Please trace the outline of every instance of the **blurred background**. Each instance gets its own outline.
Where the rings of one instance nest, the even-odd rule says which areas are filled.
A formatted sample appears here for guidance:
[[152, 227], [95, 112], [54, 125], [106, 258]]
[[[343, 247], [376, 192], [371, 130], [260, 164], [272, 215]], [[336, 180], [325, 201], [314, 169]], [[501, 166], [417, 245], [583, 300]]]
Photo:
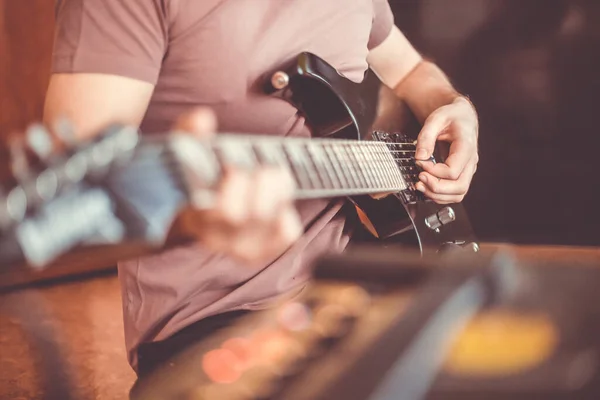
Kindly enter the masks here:
[[[597, 123], [600, 86], [600, 0], [390, 0], [399, 26], [423, 54], [440, 65], [459, 89], [470, 96], [480, 112], [480, 165], [465, 203], [480, 240], [521, 244], [597, 246], [600, 242], [597, 226], [600, 222], [600, 199], [597, 152], [600, 147], [600, 134]], [[134, 377], [125, 360], [118, 284], [113, 274], [85, 282], [69, 282], [37, 292], [23, 292], [4, 295], [0, 301], [0, 345], [4, 353], [0, 360], [0, 398], [38, 398], [43, 382], [35, 372], [39, 366], [30, 343], [14, 339], [22, 336], [26, 326], [14, 318], [19, 309], [10, 305], [34, 304], [22, 301], [31, 295], [43, 298], [61, 342], [61, 348], [70, 365], [70, 377], [45, 377], [59, 382], [71, 380], [81, 398], [125, 398]], [[54, 0], [0, 0], [0, 141], [41, 118], [44, 93], [47, 85], [53, 32]], [[0, 151], [0, 178], [6, 175], [6, 154]]]
[[[472, 188], [465, 202], [476, 230], [482, 240], [533, 244], [599, 245], [600, 235], [595, 230], [600, 218], [597, 208], [600, 198], [595, 158], [600, 141], [596, 120], [597, 94], [600, 88], [600, 24], [600, 1], [590, 0], [391, 0], [398, 25], [422, 52], [441, 66], [460, 90], [469, 95], [479, 109], [481, 120], [480, 142], [481, 160]], [[7, 135], [40, 118], [48, 73], [52, 39], [54, 2], [48, 0], [0, 1], [0, 135]]]
[[599, 245], [600, 236], [596, 231], [600, 216], [596, 209], [600, 201], [595, 152], [600, 146], [597, 118], [600, 62], [600, 1], [591, 0], [402, 0], [393, 2], [398, 24], [421, 51], [440, 65], [460, 90], [469, 95], [478, 108], [481, 118], [480, 141], [481, 161], [470, 192], [465, 202], [473, 223], [482, 240], [534, 244]]

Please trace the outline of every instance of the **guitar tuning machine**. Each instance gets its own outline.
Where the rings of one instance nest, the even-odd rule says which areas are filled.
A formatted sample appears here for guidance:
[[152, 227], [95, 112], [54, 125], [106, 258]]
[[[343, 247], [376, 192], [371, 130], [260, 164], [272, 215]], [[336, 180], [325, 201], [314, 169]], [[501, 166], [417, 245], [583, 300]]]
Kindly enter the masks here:
[[0, 193], [0, 229], [4, 229], [11, 225], [11, 223], [20, 221], [25, 217], [28, 205], [27, 196], [24, 190], [21, 186], [16, 186], [6, 193]]
[[66, 118], [60, 118], [53, 124], [53, 128], [56, 135], [67, 147], [69, 149], [75, 149], [79, 144], [76, 133], [75, 128], [71, 122]]
[[19, 139], [9, 140], [8, 146], [9, 148], [9, 156], [10, 170], [11, 174], [16, 180], [20, 182], [26, 180], [31, 174], [31, 167], [27, 156], [25, 143]]
[[28, 146], [42, 162], [48, 162], [51, 158], [55, 150], [54, 142], [49, 132], [42, 125], [36, 124], [28, 128], [25, 133], [25, 139]]
[[[88, 167], [84, 173], [89, 172], [94, 177], [98, 178], [110, 168], [113, 163], [125, 160], [129, 158], [139, 143], [139, 133], [137, 129], [129, 126], [111, 126], [101, 135], [99, 140], [93, 143], [85, 149], [77, 154], [70, 160], [73, 173], [77, 172], [77, 167], [83, 168], [84, 165]], [[74, 157], [80, 157], [77, 161]]]

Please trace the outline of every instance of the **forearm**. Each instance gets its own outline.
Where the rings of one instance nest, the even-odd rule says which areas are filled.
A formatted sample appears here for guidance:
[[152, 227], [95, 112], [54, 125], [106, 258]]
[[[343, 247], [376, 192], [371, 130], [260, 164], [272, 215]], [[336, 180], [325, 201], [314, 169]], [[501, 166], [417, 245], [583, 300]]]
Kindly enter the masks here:
[[447, 77], [438, 66], [428, 60], [423, 60], [416, 65], [394, 88], [395, 93], [405, 102], [420, 122], [423, 123], [431, 113], [443, 106], [451, 103], [455, 101], [468, 101], [465, 97], [460, 94], [452, 85]]

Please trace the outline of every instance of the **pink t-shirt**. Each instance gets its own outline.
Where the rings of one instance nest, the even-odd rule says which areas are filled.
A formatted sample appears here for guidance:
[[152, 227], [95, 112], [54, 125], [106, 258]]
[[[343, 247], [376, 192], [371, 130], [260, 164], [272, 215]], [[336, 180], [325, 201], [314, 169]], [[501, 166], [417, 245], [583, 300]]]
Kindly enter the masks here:
[[[289, 103], [261, 93], [262, 76], [303, 51], [314, 52], [351, 80], [360, 81], [367, 67], [366, 58], [369, 50], [383, 41], [391, 30], [394, 20], [387, 0], [59, 0], [57, 7], [57, 27], [52, 72], [69, 73], [81, 72], [113, 74], [142, 80], [157, 85], [141, 128], [143, 132], [167, 131], [180, 114], [195, 106], [202, 105], [213, 107], [218, 117], [220, 131], [255, 133], [285, 136], [309, 136], [310, 131], [304, 120]], [[284, 296], [292, 296], [300, 292], [309, 278], [311, 260], [327, 251], [343, 251], [349, 240], [341, 200], [312, 200], [297, 203], [306, 228], [302, 237], [281, 256], [261, 268], [251, 268], [223, 255], [209, 252], [200, 244], [172, 249], [161, 254], [120, 263], [118, 269], [122, 290], [126, 342], [132, 367], [136, 365], [136, 350], [139, 343], [164, 339], [185, 326], [207, 316], [237, 309], [262, 309]]]

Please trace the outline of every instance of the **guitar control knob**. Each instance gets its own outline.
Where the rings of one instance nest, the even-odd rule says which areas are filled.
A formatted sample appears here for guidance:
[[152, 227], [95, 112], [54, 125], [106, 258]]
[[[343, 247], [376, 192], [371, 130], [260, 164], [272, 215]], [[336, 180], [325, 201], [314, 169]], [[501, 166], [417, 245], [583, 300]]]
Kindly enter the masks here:
[[450, 207], [444, 207], [439, 211], [435, 214], [428, 216], [425, 220], [425, 225], [434, 231], [439, 232], [439, 228], [452, 222], [456, 219], [455, 211]]

